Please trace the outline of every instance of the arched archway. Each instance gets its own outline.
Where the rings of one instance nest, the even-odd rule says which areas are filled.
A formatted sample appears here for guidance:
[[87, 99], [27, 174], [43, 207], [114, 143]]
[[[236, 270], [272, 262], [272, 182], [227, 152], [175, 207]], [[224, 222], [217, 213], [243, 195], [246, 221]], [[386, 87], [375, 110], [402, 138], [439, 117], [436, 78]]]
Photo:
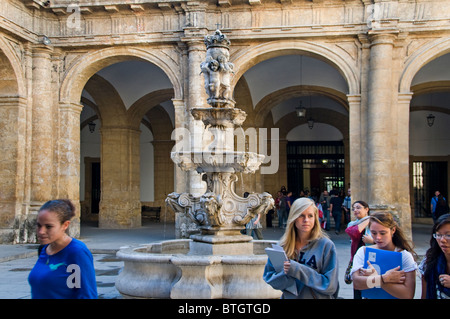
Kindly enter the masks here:
[[[450, 151], [447, 131], [450, 124], [450, 109], [448, 102], [450, 95], [450, 75], [448, 71], [450, 60], [450, 41], [441, 39], [426, 44], [409, 59], [401, 78], [400, 89], [406, 92], [408, 84], [411, 98], [408, 108], [404, 107], [402, 116], [407, 117], [409, 125], [407, 134], [409, 145], [410, 197], [412, 218], [415, 222], [432, 223], [432, 214], [430, 202], [436, 190], [440, 191], [447, 199], [450, 186], [449, 170], [450, 159], [448, 155]], [[429, 116], [433, 117], [432, 122], [427, 121]]]
[[281, 40], [279, 41], [272, 41], [249, 47], [248, 49], [239, 51], [230, 57], [230, 61], [239, 67], [233, 79], [232, 86], [234, 87], [239, 78], [250, 68], [260, 62], [275, 57], [285, 55], [308, 55], [323, 61], [333, 66], [341, 73], [348, 85], [348, 95], [360, 94], [358, 70], [357, 66], [353, 63], [348, 62], [351, 59], [343, 59], [346, 53], [338, 54], [339, 48], [335, 47], [334, 49], [329, 48], [321, 44], [311, 42], [299, 41], [291, 41]]
[[183, 99], [183, 94], [182, 85], [180, 81], [181, 75], [175, 72], [181, 68], [171, 60], [164, 60], [159, 56], [151, 52], [141, 49], [125, 47], [114, 47], [92, 52], [78, 57], [66, 74], [63, 80], [60, 91], [60, 101], [63, 103], [78, 103], [80, 97], [85, 84], [91, 76], [107, 66], [120, 62], [132, 59], [140, 59], [154, 64], [163, 70], [170, 80], [174, 88], [174, 99]]
[[409, 93], [411, 89], [412, 82], [414, 77], [420, 69], [431, 61], [445, 54], [450, 53], [450, 38], [442, 38], [428, 43], [421, 48], [414, 52], [404, 63], [405, 67], [400, 77], [399, 86], [399, 93]]
[[[300, 41], [294, 44], [283, 41], [275, 41], [250, 48], [244, 52], [240, 51], [230, 58], [239, 68], [233, 80], [240, 82], [237, 86], [239, 95], [235, 97], [239, 108], [239, 101], [245, 103], [245, 110], [248, 115], [245, 126], [252, 125], [258, 128], [262, 127], [279, 129], [279, 153], [274, 156], [279, 156], [279, 166], [277, 174], [273, 176], [262, 176], [264, 182], [254, 185], [262, 184], [265, 190], [275, 193], [281, 185], [286, 185], [288, 173], [286, 147], [288, 142], [286, 138], [286, 128], [291, 126], [292, 121], [294, 126], [307, 122], [305, 118], [299, 119], [294, 112], [299, 103], [308, 108], [308, 117], [314, 114], [316, 123], [323, 123], [326, 119], [325, 113], [340, 115], [331, 120], [331, 125], [336, 126], [345, 131], [346, 164], [348, 162], [349, 115], [348, 91], [359, 93], [359, 87], [356, 83], [357, 79], [356, 73], [357, 67], [350, 62], [343, 60], [324, 46]], [[350, 169], [348, 163], [345, 171], [345, 179], [349, 180]], [[317, 103], [312, 108], [311, 100]], [[328, 77], [324, 76], [321, 71], [329, 75]], [[342, 122], [337, 124], [338, 118]], [[264, 81], [264, 86], [259, 85]], [[349, 77], [353, 83], [349, 83]], [[258, 84], [253, 83], [259, 80]], [[339, 64], [344, 70], [340, 69]], [[255, 90], [256, 85], [259, 89]]]
[[0, 148], [2, 152], [2, 158], [0, 165], [0, 243], [26, 242], [33, 234], [25, 226], [28, 217], [26, 202], [28, 202], [26, 187], [27, 143], [27, 104], [23, 70], [19, 67], [23, 64], [8, 44], [4, 37], [0, 37]]
[[[180, 78], [176, 73], [180, 68], [171, 60], [140, 49], [133, 48], [115, 47], [88, 53], [77, 58], [66, 74], [62, 83], [60, 91], [60, 106], [74, 104], [78, 104], [84, 89], [94, 96], [95, 103], [99, 112], [98, 116], [101, 121], [101, 175], [101, 195], [98, 219], [100, 228], [122, 228], [139, 227], [141, 223], [140, 174], [140, 124], [143, 116], [148, 109], [134, 105], [127, 110], [126, 106], [120, 94], [108, 80], [99, 75], [109, 67], [116, 67], [122, 62], [137, 60], [146, 62], [160, 69], [173, 86], [169, 94], [165, 94], [164, 99], [169, 100], [174, 97], [182, 98]], [[72, 143], [81, 143], [72, 138]]]

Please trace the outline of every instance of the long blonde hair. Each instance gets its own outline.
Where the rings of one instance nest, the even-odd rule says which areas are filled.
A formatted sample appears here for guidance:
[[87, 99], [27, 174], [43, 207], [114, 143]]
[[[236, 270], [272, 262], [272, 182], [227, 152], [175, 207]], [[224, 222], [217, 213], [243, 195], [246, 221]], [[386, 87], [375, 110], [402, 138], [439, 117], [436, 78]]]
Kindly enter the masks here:
[[323, 237], [328, 237], [326, 233], [321, 229], [319, 219], [318, 210], [315, 204], [310, 198], [303, 197], [294, 201], [290, 209], [289, 217], [287, 221], [287, 224], [285, 232], [280, 240], [280, 244], [284, 249], [288, 258], [291, 259], [295, 259], [298, 252], [295, 251], [295, 246], [297, 234], [297, 229], [295, 226], [295, 221], [300, 215], [304, 211], [311, 206], [314, 208], [314, 225], [310, 233], [309, 241], [311, 241]]

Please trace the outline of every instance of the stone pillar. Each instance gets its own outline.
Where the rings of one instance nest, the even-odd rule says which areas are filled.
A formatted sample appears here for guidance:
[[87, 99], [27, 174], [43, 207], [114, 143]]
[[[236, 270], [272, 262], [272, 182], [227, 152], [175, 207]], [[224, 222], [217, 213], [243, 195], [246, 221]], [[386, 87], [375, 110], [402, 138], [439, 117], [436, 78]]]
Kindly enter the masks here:
[[141, 227], [141, 210], [140, 193], [139, 189], [140, 185], [140, 168], [139, 141], [140, 131], [122, 127], [110, 127], [103, 125], [101, 129], [102, 142], [101, 153], [101, 194], [99, 220], [99, 228], [119, 229]]
[[61, 103], [59, 110], [60, 112], [58, 150], [58, 163], [59, 167], [58, 174], [58, 198], [67, 198], [71, 199], [76, 208], [76, 215], [72, 220], [69, 230], [69, 234], [74, 237], [79, 237], [80, 233], [80, 204], [79, 200], [80, 178], [80, 116], [82, 109], [82, 104], [69, 104]]
[[[2, 159], [0, 162], [0, 244], [10, 244], [14, 242], [18, 242], [27, 241], [26, 228], [25, 222], [21, 221], [22, 204], [25, 198], [26, 137], [27, 127], [26, 123], [27, 103], [26, 99], [17, 97], [0, 97], [0, 147], [2, 154]], [[15, 223], [19, 224], [20, 228], [17, 235], [15, 229]], [[34, 234], [34, 228], [30, 232]]]
[[409, 188], [406, 189], [405, 185], [410, 185], [409, 158], [409, 124], [410, 102], [413, 94], [409, 92], [407, 93], [398, 94], [397, 111], [397, 140], [395, 166], [394, 182], [395, 192], [395, 196], [397, 200], [398, 211], [401, 222], [402, 229], [409, 238], [412, 239], [412, 221], [410, 199], [410, 192]]
[[287, 176], [288, 172], [287, 161], [287, 145], [288, 141], [285, 139], [281, 139], [280, 137], [279, 146], [279, 169], [277, 174], [278, 176], [278, 187], [277, 191], [283, 186], [288, 187], [287, 182], [288, 184], [288, 180]]
[[[409, 172], [407, 163], [409, 159], [409, 118], [404, 108], [409, 106], [409, 100], [402, 95], [399, 106], [393, 102], [397, 92], [397, 84], [394, 80], [394, 57], [393, 52], [396, 35], [391, 33], [372, 33], [370, 37], [370, 56], [368, 90], [368, 109], [367, 113], [368, 123], [367, 143], [368, 155], [368, 201], [372, 211], [388, 211], [395, 215], [398, 219], [407, 236], [411, 239], [411, 220], [409, 204], [409, 195], [407, 185], [409, 185]], [[404, 184], [399, 184], [399, 177]], [[398, 119], [404, 116], [403, 120]]]
[[[181, 100], [172, 99], [175, 111], [175, 129], [180, 128], [187, 128], [188, 122], [185, 103]], [[187, 179], [187, 172], [182, 171], [181, 168], [175, 165], [174, 187], [174, 191], [178, 193], [188, 192]]]
[[392, 175], [393, 163], [392, 147], [395, 146], [392, 137], [392, 92], [397, 86], [393, 84], [392, 77], [393, 43], [396, 36], [392, 34], [375, 34], [371, 35], [368, 93], [368, 145], [367, 149], [370, 153], [368, 157], [368, 203], [372, 205], [384, 205], [392, 203], [393, 199]]
[[[173, 148], [174, 142], [165, 140], [153, 140], [152, 143], [154, 147], [154, 180], [158, 182], [155, 188], [155, 196], [154, 201], [156, 205], [164, 208], [165, 203], [164, 202], [167, 197], [167, 195], [173, 192], [174, 178], [174, 168], [173, 170], [174, 163], [171, 161], [170, 156], [171, 149]], [[161, 220], [162, 219], [169, 222], [173, 222], [176, 218], [172, 216], [161, 216]], [[170, 209], [168, 213], [171, 213]]]
[[[205, 107], [207, 97], [205, 92], [203, 78], [201, 74], [200, 64], [204, 61], [206, 55], [205, 50], [205, 44], [203, 43], [203, 39], [197, 39], [188, 42], [188, 87], [187, 106], [189, 122], [189, 131], [191, 135], [191, 151], [201, 151], [203, 147], [203, 140], [204, 126], [202, 122], [195, 120], [190, 113], [191, 109], [199, 107]], [[202, 195], [206, 189], [206, 185], [202, 180], [201, 175], [195, 171], [189, 171], [189, 175], [188, 192], [196, 196]]]
[[363, 113], [361, 109], [361, 95], [348, 95], [349, 111], [349, 162], [346, 163], [346, 166], [350, 166], [350, 181], [352, 192], [352, 201], [358, 200], [362, 200], [366, 201], [365, 194], [367, 194], [366, 184], [365, 184], [361, 176], [365, 176], [365, 171], [364, 167], [368, 163], [363, 155], [364, 146], [364, 139], [363, 141], [364, 134], [362, 128], [362, 123]]
[[31, 178], [31, 210], [35, 212], [45, 202], [52, 199], [53, 175], [53, 154], [54, 148], [53, 141], [54, 129], [53, 125], [52, 98], [53, 94], [51, 85], [52, 79], [51, 73], [52, 67], [51, 55], [52, 51], [46, 47], [36, 47], [33, 52], [32, 91], [33, 96], [32, 109], [32, 125]]

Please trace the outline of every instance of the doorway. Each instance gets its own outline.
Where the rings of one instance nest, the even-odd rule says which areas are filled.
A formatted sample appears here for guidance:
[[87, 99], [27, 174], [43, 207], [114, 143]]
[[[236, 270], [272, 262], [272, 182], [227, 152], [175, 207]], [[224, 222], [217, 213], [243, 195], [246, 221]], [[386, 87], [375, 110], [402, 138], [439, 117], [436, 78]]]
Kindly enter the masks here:
[[84, 199], [81, 203], [81, 222], [93, 222], [97, 223], [98, 221], [100, 211], [99, 207], [101, 195], [101, 167], [100, 158], [96, 157], [85, 157], [84, 164], [85, 169], [84, 188]]
[[101, 186], [100, 177], [100, 162], [95, 162], [91, 163], [91, 170], [92, 174], [91, 179], [91, 193], [92, 191], [91, 200], [91, 213], [93, 214], [97, 214], [98, 216], [99, 210], [99, 206], [101, 194], [101, 189], [100, 184]]
[[287, 147], [288, 185], [288, 189], [293, 192], [293, 197], [298, 197], [301, 191], [308, 190], [312, 196], [319, 196], [323, 190], [333, 190], [331, 189], [343, 190], [345, 185], [344, 154], [344, 146], [342, 141], [304, 142], [305, 141], [288, 142]]

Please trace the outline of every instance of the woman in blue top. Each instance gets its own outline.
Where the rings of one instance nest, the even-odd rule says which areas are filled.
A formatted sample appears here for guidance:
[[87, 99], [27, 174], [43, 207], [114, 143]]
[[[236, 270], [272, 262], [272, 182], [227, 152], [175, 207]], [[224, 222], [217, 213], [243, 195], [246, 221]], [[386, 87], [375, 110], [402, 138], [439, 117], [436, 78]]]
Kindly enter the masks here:
[[75, 216], [75, 208], [69, 200], [64, 199], [48, 201], [40, 208], [37, 219], [37, 236], [39, 241], [43, 246], [36, 263], [29, 275], [28, 280], [31, 287], [31, 295], [32, 299], [95, 299], [98, 297], [93, 259], [92, 255], [84, 243], [67, 235], [66, 231], [70, 224], [70, 220]]

